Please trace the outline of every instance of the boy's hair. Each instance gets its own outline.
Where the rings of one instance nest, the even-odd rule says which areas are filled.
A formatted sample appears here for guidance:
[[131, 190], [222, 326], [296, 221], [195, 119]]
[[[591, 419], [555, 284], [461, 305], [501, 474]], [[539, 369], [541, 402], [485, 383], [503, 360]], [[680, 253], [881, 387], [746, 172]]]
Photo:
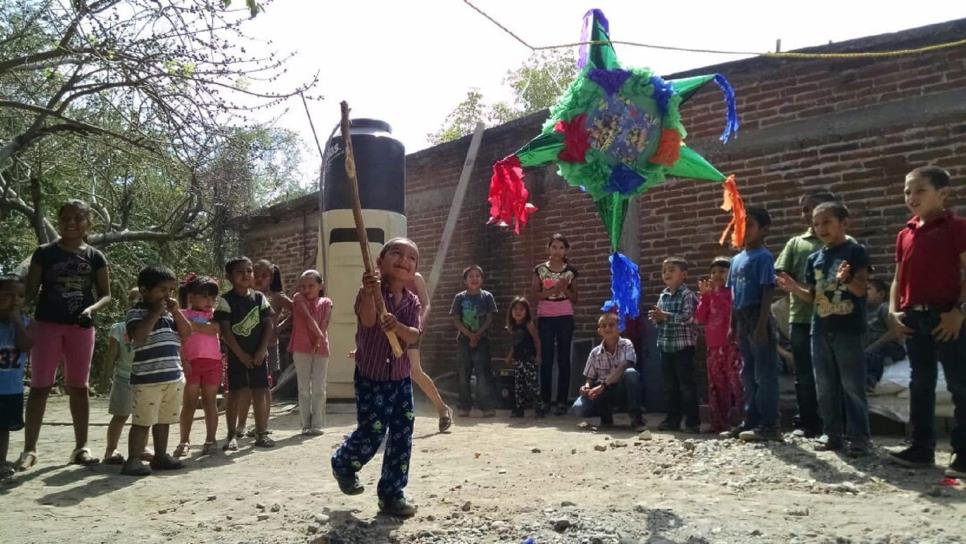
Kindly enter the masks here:
[[551, 237], [548, 242], [547, 247], [550, 247], [554, 241], [558, 241], [562, 243], [565, 249], [570, 249], [570, 244], [568, 240], [563, 235], [559, 233], [554, 233]]
[[920, 177], [926, 179], [937, 190], [950, 186], [951, 181], [951, 177], [948, 171], [938, 166], [930, 165], [929, 166], [919, 167], [909, 172], [906, 177], [911, 178]]
[[478, 265], [474, 264], [463, 269], [462, 274], [463, 279], [466, 280], [470, 271], [475, 270], [479, 272], [482, 278], [484, 274], [482, 267]]
[[813, 217], [818, 214], [823, 213], [829, 213], [841, 222], [849, 218], [849, 209], [843, 204], [836, 201], [824, 202], [820, 204], [813, 209]]
[[23, 283], [22, 279], [16, 275], [5, 275], [0, 277], [0, 290], [6, 289], [20, 285]]
[[512, 330], [513, 326], [516, 324], [512, 316], [513, 310], [517, 305], [522, 305], [526, 310], [526, 317], [523, 319], [525, 324], [532, 321], [532, 317], [530, 305], [527, 299], [521, 296], [518, 296], [513, 299], [508, 307], [506, 327], [507, 330]]
[[877, 278], [868, 278], [868, 284], [874, 288], [877, 292], [882, 293], [888, 293], [890, 288], [888, 284], [884, 280]]
[[144, 289], [152, 289], [162, 282], [167, 281], [177, 281], [175, 274], [170, 268], [162, 265], [150, 265], [141, 269], [138, 275], [137, 282], [138, 287]]
[[746, 208], [746, 214], [748, 218], [754, 219], [760, 228], [764, 228], [770, 226], [771, 220], [769, 213], [765, 208], [752, 206]]
[[191, 273], [183, 281], [179, 289], [179, 302], [183, 308], [187, 308], [188, 304], [188, 295], [199, 295], [217, 297], [220, 292], [218, 282], [213, 278], [205, 276], [201, 276]]
[[825, 202], [837, 201], [839, 197], [829, 189], [825, 187], [819, 187], [810, 189], [803, 193], [799, 199], [799, 203], [802, 207], [807, 202], [815, 202], [819, 204]]
[[389, 240], [385, 243], [381, 249], [379, 254], [379, 258], [382, 259], [391, 248], [398, 245], [408, 245], [416, 249], [418, 256], [418, 247], [415, 242], [408, 238], [404, 237], [394, 237]]
[[723, 268], [730, 271], [731, 259], [726, 256], [716, 256], [712, 261], [709, 268]]
[[613, 312], [604, 312], [599, 316], [598, 321], [598, 325], [605, 321], [610, 321], [612, 320], [615, 324], [619, 323], [619, 318], [617, 314]]
[[234, 257], [228, 260], [225, 265], [225, 273], [229, 278], [234, 271], [240, 264], [247, 263], [252, 264], [252, 260], [245, 256], [237, 256], [239, 257]]
[[284, 290], [280, 268], [266, 259], [260, 259], [253, 264], [253, 268], [257, 269], [262, 268], [268, 269], [271, 273], [271, 280], [269, 288], [270, 292], [281, 292]]
[[58, 210], [58, 218], [66, 208], [75, 208], [83, 214], [89, 223], [91, 220], [91, 207], [87, 202], [77, 199], [69, 199], [62, 204]]
[[673, 265], [678, 267], [685, 272], [688, 271], [689, 266], [688, 262], [685, 258], [678, 256], [670, 256], [665, 258], [661, 265], [668, 264]]

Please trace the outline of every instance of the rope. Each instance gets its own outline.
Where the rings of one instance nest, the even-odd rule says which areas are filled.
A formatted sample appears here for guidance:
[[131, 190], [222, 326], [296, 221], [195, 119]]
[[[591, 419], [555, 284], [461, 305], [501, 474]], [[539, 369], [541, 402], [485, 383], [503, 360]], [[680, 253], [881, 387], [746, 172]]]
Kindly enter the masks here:
[[475, 5], [469, 0], [462, 1], [517, 41], [532, 51], [541, 51], [576, 47], [586, 45], [622, 45], [653, 49], [697, 53], [743, 56], [751, 56], [782, 59], [846, 59], [879, 58], [917, 55], [924, 53], [945, 49], [966, 46], [966, 39], [926, 46], [918, 48], [887, 51], [874, 51], [846, 53], [767, 52], [726, 50], [694, 48], [660, 45], [618, 40], [596, 40], [566, 43], [557, 45], [539, 46], [532, 45]]

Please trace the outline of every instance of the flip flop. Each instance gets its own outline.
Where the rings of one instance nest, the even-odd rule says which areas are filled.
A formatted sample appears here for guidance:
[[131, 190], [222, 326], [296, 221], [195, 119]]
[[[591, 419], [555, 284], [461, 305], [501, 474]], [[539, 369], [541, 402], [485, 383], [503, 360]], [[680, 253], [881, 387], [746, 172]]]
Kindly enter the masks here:
[[439, 419], [438, 425], [439, 433], [445, 433], [449, 430], [453, 423], [452, 414], [452, 410], [448, 407], [446, 407], [445, 415], [441, 416]]
[[121, 453], [115, 452], [109, 456], [105, 458], [102, 462], [107, 465], [123, 465], [125, 462], [125, 458]]
[[37, 456], [35, 451], [25, 451], [20, 454], [18, 460], [13, 464], [16, 471], [24, 471], [34, 466], [37, 462]]
[[69, 464], [73, 464], [83, 466], [92, 466], [100, 463], [99, 459], [92, 457], [90, 449], [85, 447], [76, 449], [71, 454], [69, 460]]

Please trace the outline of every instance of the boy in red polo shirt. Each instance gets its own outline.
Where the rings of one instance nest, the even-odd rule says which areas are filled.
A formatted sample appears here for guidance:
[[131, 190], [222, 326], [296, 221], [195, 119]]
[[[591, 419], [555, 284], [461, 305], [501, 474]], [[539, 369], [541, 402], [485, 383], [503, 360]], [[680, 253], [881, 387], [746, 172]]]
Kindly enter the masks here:
[[962, 271], [966, 269], [966, 220], [945, 207], [945, 201], [950, 191], [950, 174], [937, 166], [926, 166], [911, 171], [905, 178], [905, 203], [915, 215], [898, 234], [896, 248], [896, 273], [890, 296], [890, 309], [894, 330], [905, 338], [912, 371], [910, 390], [910, 421], [912, 428], [912, 446], [902, 451], [890, 453], [891, 460], [906, 466], [930, 466], [934, 464], [935, 434], [935, 391], [937, 379], [937, 359], [942, 362], [948, 388], [953, 397], [955, 425], [950, 437], [954, 456], [945, 475], [960, 478], [966, 477], [966, 331], [963, 324], [966, 319], [966, 284], [962, 279]]

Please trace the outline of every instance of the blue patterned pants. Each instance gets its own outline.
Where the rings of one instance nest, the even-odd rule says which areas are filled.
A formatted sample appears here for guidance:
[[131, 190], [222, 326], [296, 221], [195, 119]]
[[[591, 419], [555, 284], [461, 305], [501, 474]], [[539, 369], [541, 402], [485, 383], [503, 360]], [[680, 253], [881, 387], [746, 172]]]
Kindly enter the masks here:
[[379, 501], [390, 501], [401, 498], [408, 481], [408, 474], [411, 455], [414, 412], [412, 385], [410, 378], [397, 381], [372, 381], [355, 373], [355, 390], [358, 427], [331, 457], [332, 469], [341, 476], [351, 476], [362, 469], [374, 456], [387, 432], [388, 436], [384, 454], [381, 477], [377, 489]]

